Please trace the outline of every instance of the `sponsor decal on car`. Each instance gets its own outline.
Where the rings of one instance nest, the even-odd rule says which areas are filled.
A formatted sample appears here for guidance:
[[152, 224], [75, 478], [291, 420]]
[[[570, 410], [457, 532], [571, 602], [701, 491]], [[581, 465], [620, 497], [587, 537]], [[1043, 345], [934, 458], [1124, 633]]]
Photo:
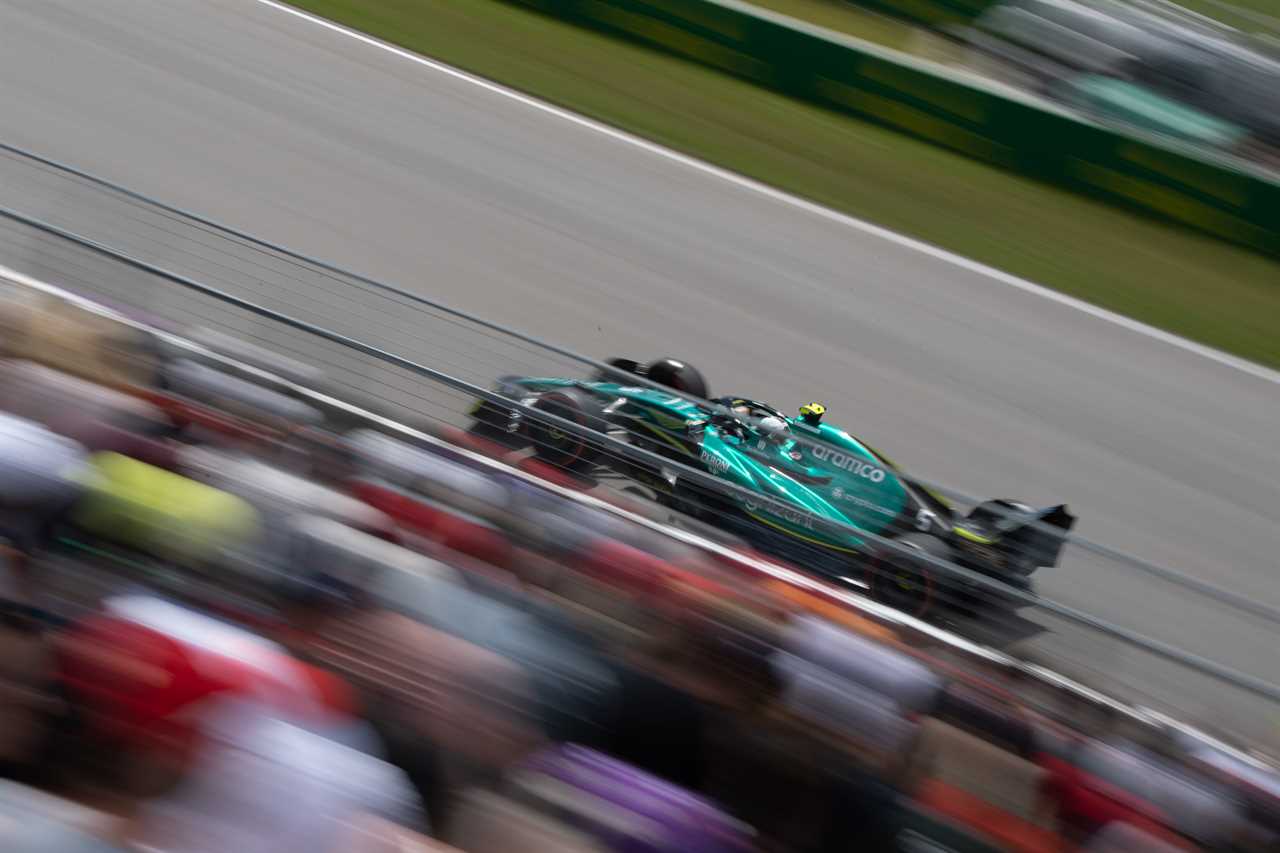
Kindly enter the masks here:
[[728, 462], [704, 449], [701, 451], [700, 458], [713, 473], [721, 474], [726, 472], [729, 467]]
[[860, 496], [846, 491], [841, 487], [837, 486], [830, 491], [831, 496], [834, 500], [846, 502], [876, 513], [890, 517], [896, 517], [897, 512]]
[[881, 483], [885, 478], [885, 471], [880, 468], [854, 456], [842, 452], [829, 447], [819, 445], [811, 448], [811, 452], [815, 459], [829, 464], [875, 483]]
[[766, 507], [751, 500], [744, 500], [743, 506], [747, 511], [752, 513], [762, 511], [782, 519], [794, 525], [803, 527], [810, 530], [814, 529], [814, 517], [806, 512], [790, 508], [770, 506]]

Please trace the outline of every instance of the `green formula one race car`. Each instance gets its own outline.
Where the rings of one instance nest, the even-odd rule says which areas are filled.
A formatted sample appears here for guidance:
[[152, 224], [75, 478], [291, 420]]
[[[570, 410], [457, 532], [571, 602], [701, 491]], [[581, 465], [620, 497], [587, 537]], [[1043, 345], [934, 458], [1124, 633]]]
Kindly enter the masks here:
[[[842, 428], [822, 421], [826, 409], [815, 402], [801, 407], [795, 418], [759, 401], [737, 398], [707, 399], [707, 385], [696, 369], [672, 358], [645, 364], [613, 358], [610, 370], [587, 381], [561, 378], [503, 377], [495, 389], [506, 402], [480, 401], [472, 412], [474, 433], [513, 447], [529, 447], [544, 462], [586, 478], [606, 469], [648, 487], [672, 509], [725, 530], [800, 567], [859, 588], [891, 606], [918, 616], [938, 606], [976, 613], [1019, 607], [1022, 601], [1006, 590], [1030, 591], [1033, 571], [1056, 563], [1074, 518], [1063, 505], [1037, 509], [1010, 499], [986, 501], [963, 515], [944, 499], [909, 479], [888, 459]], [[946, 571], [919, 556], [925, 554], [1002, 582], [993, 586]], [[629, 384], [623, 372], [648, 379]]]

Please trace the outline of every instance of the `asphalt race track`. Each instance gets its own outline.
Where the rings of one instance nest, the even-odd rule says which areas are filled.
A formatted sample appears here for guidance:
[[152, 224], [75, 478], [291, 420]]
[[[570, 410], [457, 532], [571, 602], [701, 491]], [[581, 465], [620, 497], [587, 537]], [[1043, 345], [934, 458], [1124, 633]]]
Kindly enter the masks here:
[[[4, 139], [283, 244], [598, 356], [676, 354], [701, 366], [718, 393], [740, 393], [791, 407], [815, 398], [826, 402], [831, 420], [849, 425], [921, 475], [975, 494], [1068, 502], [1081, 519], [1081, 534], [1279, 607], [1280, 385], [702, 171], [250, 0], [3, 0], [0, 4], [0, 112]], [[1038, 578], [1046, 596], [1280, 684], [1277, 629], [1074, 550], [1061, 567]], [[1017, 646], [1023, 651], [1180, 709], [1186, 716], [1280, 745], [1274, 707], [1074, 629], [1046, 622], [1051, 631]]]

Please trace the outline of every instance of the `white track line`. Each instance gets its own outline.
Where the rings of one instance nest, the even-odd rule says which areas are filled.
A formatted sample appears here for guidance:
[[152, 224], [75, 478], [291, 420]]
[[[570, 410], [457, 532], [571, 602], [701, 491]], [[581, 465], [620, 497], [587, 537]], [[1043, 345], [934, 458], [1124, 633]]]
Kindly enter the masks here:
[[793, 207], [918, 252], [1022, 291], [1036, 295], [1271, 383], [1280, 385], [1280, 372], [1173, 334], [908, 236], [817, 204], [575, 113], [435, 60], [420, 55], [274, 0], [252, 0], [260, 4], [397, 56], [424, 67], [610, 138]]

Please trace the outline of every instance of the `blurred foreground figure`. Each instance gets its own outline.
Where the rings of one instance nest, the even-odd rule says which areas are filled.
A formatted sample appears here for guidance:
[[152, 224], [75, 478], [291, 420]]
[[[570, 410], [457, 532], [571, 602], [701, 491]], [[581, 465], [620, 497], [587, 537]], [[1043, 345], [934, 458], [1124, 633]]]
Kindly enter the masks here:
[[188, 852], [333, 851], [350, 849], [355, 823], [372, 815], [418, 826], [425, 824], [410, 786], [398, 771], [374, 757], [326, 736], [359, 728], [346, 692], [338, 681], [298, 662], [259, 637], [157, 599], [138, 597], [109, 602], [107, 614], [95, 615], [69, 632], [60, 645], [61, 669], [73, 703], [81, 715], [84, 752], [104, 791], [91, 797], [102, 810], [101, 819], [79, 827], [36, 825], [5, 844], [6, 851], [142, 850]]
[[285, 721], [258, 703], [226, 699], [215, 703], [196, 722], [203, 744], [180, 782], [168, 793], [143, 806], [130, 839], [135, 846], [164, 851], [236, 851], [241, 852], [291, 850], [326, 851], [343, 849], [349, 841], [352, 821], [366, 814], [406, 816], [405, 806], [411, 795], [397, 771], [382, 762]]
[[326, 648], [314, 650], [358, 685], [373, 707], [380, 726], [401, 762], [412, 769], [435, 824], [446, 825], [458, 795], [473, 787], [496, 787], [504, 770], [546, 743], [535, 711], [533, 690], [522, 670], [507, 659], [390, 611], [368, 610], [326, 631]]

